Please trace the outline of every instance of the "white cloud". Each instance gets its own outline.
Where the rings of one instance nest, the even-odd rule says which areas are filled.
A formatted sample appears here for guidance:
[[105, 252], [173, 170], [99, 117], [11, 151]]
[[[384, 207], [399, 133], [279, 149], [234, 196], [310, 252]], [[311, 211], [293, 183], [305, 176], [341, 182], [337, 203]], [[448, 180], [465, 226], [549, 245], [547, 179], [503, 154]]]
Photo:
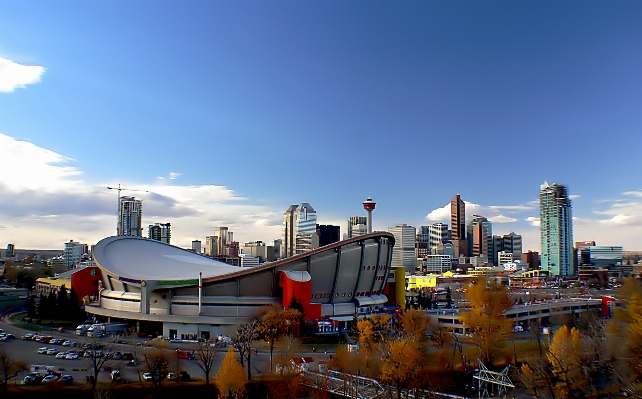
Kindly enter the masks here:
[[[0, 219], [6, 227], [0, 230], [0, 242], [13, 242], [20, 248], [61, 248], [64, 242], [73, 239], [92, 244], [103, 238], [114, 234], [116, 229], [117, 193], [106, 188], [118, 186], [118, 181], [105, 184], [90, 184], [77, 179], [82, 171], [69, 164], [72, 159], [33, 144], [0, 134], [0, 146], [3, 152], [0, 163]], [[211, 235], [217, 226], [226, 225], [235, 233], [235, 239], [241, 242], [259, 239], [267, 242], [280, 236], [280, 225], [282, 221], [282, 210], [256, 204], [227, 187], [214, 185], [190, 186], [170, 185], [166, 179], [154, 179], [157, 183], [121, 182], [123, 187], [136, 189], [137, 191], [123, 190], [121, 194], [134, 196], [143, 200], [143, 226], [159, 222], [170, 222], [172, 226], [172, 243], [181, 246], [189, 246], [192, 239], [204, 239], [206, 235]], [[24, 159], [31, 160], [25, 164]]]
[[529, 222], [532, 226], [539, 227], [541, 224], [540, 218], [539, 217], [535, 217], [531, 216], [525, 219], [525, 221]]
[[642, 197], [642, 190], [638, 190], [636, 191], [630, 191], [624, 192], [624, 195], [639, 197]]
[[[500, 211], [505, 211], [511, 213], [532, 209], [532, 207], [524, 205], [487, 206], [483, 206], [472, 202], [464, 201], [466, 209], [467, 218], [473, 215], [478, 215], [486, 217], [491, 221], [495, 223], [510, 223], [517, 222], [520, 220], [513, 217], [503, 215]], [[443, 207], [432, 210], [426, 217], [427, 220], [434, 222], [450, 223], [451, 209], [450, 210], [450, 203]]]
[[434, 222], [441, 222], [448, 223], [450, 222], [451, 210], [450, 204], [447, 204], [446, 206], [432, 210], [426, 217], [427, 220]]
[[581, 197], [581, 195], [577, 194], [571, 194], [573, 195], [569, 195], [569, 199], [573, 200], [577, 199]]
[[17, 192], [27, 190], [35, 190], [43, 192], [57, 191], [63, 189], [70, 189], [78, 185], [81, 181], [69, 179], [80, 175], [81, 171], [72, 166], [67, 165], [72, 159], [47, 149], [41, 148], [27, 141], [20, 141], [0, 133], [0, 148], [2, 148], [2, 155], [0, 159], [0, 184], [3, 190], [9, 190]]
[[19, 64], [7, 59], [0, 57], [0, 92], [8, 93], [13, 91], [17, 88], [24, 88], [26, 84], [31, 84], [39, 82], [42, 74], [45, 72], [45, 68], [41, 66], [28, 66]]
[[171, 180], [175, 180], [179, 177], [183, 175], [180, 173], [170, 172], [169, 179]]

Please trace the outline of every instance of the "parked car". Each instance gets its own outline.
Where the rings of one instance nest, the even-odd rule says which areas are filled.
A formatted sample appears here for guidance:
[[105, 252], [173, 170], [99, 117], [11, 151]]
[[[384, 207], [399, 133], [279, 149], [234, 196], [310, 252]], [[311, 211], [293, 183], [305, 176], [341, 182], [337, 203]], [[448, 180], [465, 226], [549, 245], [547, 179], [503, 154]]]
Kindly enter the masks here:
[[40, 347], [42, 348], [38, 348], [37, 353], [40, 354], [47, 354], [47, 352], [49, 348], [45, 347]]
[[53, 348], [49, 348], [46, 353], [48, 355], [56, 355], [59, 351], [57, 349]]
[[49, 374], [42, 379], [42, 383], [46, 384], [49, 383], [59, 380], [59, 377], [55, 375], [51, 374]]
[[67, 340], [67, 341], [62, 342], [62, 346], [66, 346], [73, 347], [77, 346], [77, 343], [74, 341]]
[[35, 385], [40, 383], [44, 377], [43, 375], [35, 373], [30, 373], [23, 378], [22, 383], [22, 384], [27, 385]]
[[79, 355], [74, 352], [71, 352], [66, 354], [65, 359], [69, 360], [73, 360], [78, 359]]
[[57, 359], [65, 359], [67, 355], [65, 352], [58, 352], [55, 357]]
[[169, 371], [166, 377], [167, 380], [176, 380], [177, 378], [177, 377], [176, 373], [170, 371], [170, 373]]
[[64, 375], [60, 378], [60, 382], [61, 381], [68, 385], [73, 383], [73, 377], [70, 375]]
[[153, 379], [152, 374], [148, 372], [144, 372], [142, 378], [146, 381], [152, 381]]
[[27, 334], [23, 334], [21, 338], [23, 339], [21, 340], [29, 340], [33, 339], [34, 335], [33, 333], [25, 333]]

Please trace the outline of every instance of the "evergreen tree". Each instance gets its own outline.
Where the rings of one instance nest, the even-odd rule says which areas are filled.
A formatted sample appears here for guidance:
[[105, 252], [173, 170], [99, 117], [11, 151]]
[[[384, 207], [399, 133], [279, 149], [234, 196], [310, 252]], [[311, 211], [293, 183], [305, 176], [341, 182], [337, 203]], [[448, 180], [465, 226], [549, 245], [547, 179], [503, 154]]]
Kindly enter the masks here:
[[68, 310], [67, 312], [69, 320], [74, 321], [79, 321], [82, 319], [81, 315], [82, 311], [80, 306], [80, 302], [74, 289], [72, 288], [69, 293], [68, 306]]
[[48, 305], [46, 296], [45, 296], [41, 294], [38, 298], [37, 313], [39, 318], [41, 319], [45, 317], [50, 312], [47, 308]]
[[48, 314], [44, 317], [53, 318], [56, 316], [56, 295], [52, 290], [46, 298]]
[[27, 301], [27, 317], [31, 318], [35, 317], [37, 313], [37, 309], [36, 307], [37, 303], [36, 296], [34, 295], [30, 295]]
[[54, 308], [55, 309], [54, 314], [55, 318], [62, 319], [69, 319], [68, 308], [69, 304], [69, 300], [66, 287], [62, 285], [59, 290], [56, 299], [56, 304]]

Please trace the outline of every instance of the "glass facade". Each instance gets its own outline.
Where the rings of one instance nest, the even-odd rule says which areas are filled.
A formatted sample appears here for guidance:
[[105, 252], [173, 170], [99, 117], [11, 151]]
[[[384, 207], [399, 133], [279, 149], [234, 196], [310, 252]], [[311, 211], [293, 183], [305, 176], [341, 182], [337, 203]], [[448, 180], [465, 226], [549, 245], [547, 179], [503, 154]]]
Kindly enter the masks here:
[[546, 182], [541, 187], [539, 200], [540, 208], [540, 225], [542, 254], [541, 259], [541, 269], [549, 271], [551, 275], [560, 276], [570, 276], [575, 274], [573, 247], [572, 212], [571, 201], [568, 196], [567, 188], [559, 184], [550, 185]]

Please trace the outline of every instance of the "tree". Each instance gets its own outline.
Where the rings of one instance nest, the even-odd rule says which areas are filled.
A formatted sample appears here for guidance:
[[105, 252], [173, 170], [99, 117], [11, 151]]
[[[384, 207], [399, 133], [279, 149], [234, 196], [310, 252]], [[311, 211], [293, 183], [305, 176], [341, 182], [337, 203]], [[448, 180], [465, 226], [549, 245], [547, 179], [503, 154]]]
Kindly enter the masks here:
[[216, 356], [218, 352], [218, 348], [217, 348], [208, 342], [199, 342], [198, 347], [194, 353], [196, 362], [199, 367], [204, 372], [205, 376], [206, 386], [209, 387], [210, 385], [210, 375], [212, 370], [214, 366]]
[[578, 356], [580, 349], [580, 334], [578, 330], [573, 328], [569, 331], [568, 326], [562, 326], [555, 334], [551, 343], [547, 357], [551, 365], [553, 374], [558, 378], [555, 387], [558, 397], [568, 398], [570, 395], [570, 390], [580, 378], [580, 365], [578, 360]]
[[243, 324], [237, 331], [237, 335], [234, 341], [234, 346], [239, 352], [239, 358], [241, 366], [244, 367], [244, 360], [247, 360], [247, 379], [251, 380], [252, 377], [251, 372], [251, 357], [254, 347], [253, 343], [259, 336], [258, 332], [259, 324], [256, 320], [247, 324]]
[[115, 340], [112, 341], [105, 344], [100, 343], [98, 339], [93, 337], [90, 342], [90, 347], [87, 351], [88, 355], [87, 360], [89, 364], [87, 368], [92, 374], [92, 388], [96, 391], [98, 376], [103, 367], [110, 357], [115, 345]]
[[38, 298], [37, 311], [38, 318], [41, 319], [45, 317], [48, 317], [49, 313], [49, 308], [47, 298], [46, 296], [41, 294]]
[[264, 315], [258, 325], [258, 332], [263, 335], [268, 342], [268, 344], [270, 351], [270, 373], [273, 369], [273, 353], [276, 342], [277, 339], [283, 335], [291, 333], [296, 325], [301, 322], [301, 313], [293, 308], [286, 311], [280, 310], [271, 310]]
[[47, 295], [46, 300], [47, 305], [46, 308], [48, 312], [48, 314], [44, 317], [54, 318], [57, 316], [56, 311], [56, 294], [52, 291]]
[[381, 378], [384, 383], [388, 383], [396, 388], [397, 395], [397, 399], [401, 399], [401, 390], [409, 387], [410, 383], [416, 375], [416, 371], [420, 368], [421, 363], [420, 348], [418, 342], [405, 338], [391, 340], [385, 343], [385, 348], [383, 348], [383, 355], [381, 369]]
[[30, 295], [27, 301], [27, 317], [32, 318], [36, 317], [36, 313], [37, 307], [36, 309], [37, 304], [36, 297], [35, 295]]
[[238, 399], [240, 396], [247, 382], [246, 374], [236, 359], [234, 353], [233, 347], [229, 347], [226, 355], [220, 367], [216, 377], [217, 384], [222, 395], [223, 395], [229, 399]]
[[401, 322], [402, 326], [402, 332], [403, 336], [416, 342], [423, 343], [426, 341], [427, 337], [428, 319], [423, 311], [412, 309], [403, 313]]
[[80, 302], [74, 289], [72, 287], [69, 293], [68, 307], [68, 311], [67, 313], [70, 321], [80, 321], [84, 319], [82, 315], [82, 310], [80, 306]]
[[508, 297], [506, 287], [495, 282], [482, 279], [473, 284], [466, 292], [465, 296], [470, 303], [470, 309], [462, 312], [461, 317], [466, 329], [471, 330], [474, 336], [480, 359], [486, 364], [492, 367], [499, 350], [506, 334], [510, 333], [511, 323], [505, 316], [505, 312], [513, 306]]
[[9, 380], [16, 377], [19, 373], [25, 370], [28, 370], [28, 365], [26, 362], [19, 360], [13, 358], [4, 348], [0, 348], [0, 370], [2, 373], [2, 383], [3, 391], [6, 392]]
[[431, 330], [430, 339], [436, 343], [438, 349], [443, 349], [450, 344], [453, 339], [453, 334], [449, 331], [447, 327], [441, 326], [435, 321], [431, 325]]
[[69, 299], [66, 287], [63, 284], [58, 291], [56, 298], [56, 304], [54, 308], [55, 310], [55, 317], [61, 319], [68, 319], [69, 317], [68, 309], [69, 305]]
[[148, 371], [151, 375], [153, 384], [157, 387], [161, 386], [162, 382], [166, 377], [172, 367], [172, 362], [173, 358], [169, 356], [169, 353], [164, 342], [160, 342], [145, 351], [144, 356], [146, 367]]

